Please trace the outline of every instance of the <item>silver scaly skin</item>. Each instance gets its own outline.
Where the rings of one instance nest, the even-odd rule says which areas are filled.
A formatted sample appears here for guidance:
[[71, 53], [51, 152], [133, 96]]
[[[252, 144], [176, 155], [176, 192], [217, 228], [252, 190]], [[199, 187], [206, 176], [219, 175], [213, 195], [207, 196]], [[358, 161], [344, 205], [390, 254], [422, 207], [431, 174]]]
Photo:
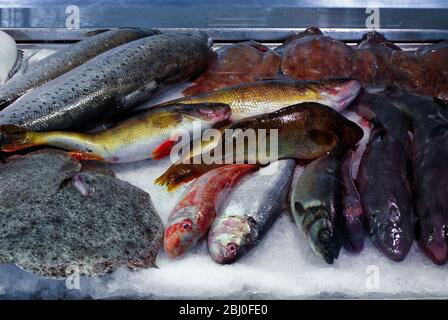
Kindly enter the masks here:
[[95, 57], [78, 67], [60, 76], [29, 92], [0, 112], [0, 124], [12, 124], [36, 131], [64, 130], [106, 113], [119, 112], [133, 107], [139, 103], [148, 100], [154, 91], [160, 84], [188, 79], [204, 69], [210, 56], [212, 41], [204, 32], [176, 33], [156, 35], [136, 40], [110, 50]]
[[263, 169], [263, 175], [258, 172], [244, 180], [231, 194], [221, 213], [212, 226], [208, 238], [209, 251], [212, 257], [216, 262], [224, 264], [234, 262], [259, 242], [282, 211], [291, 185], [296, 160], [290, 159], [276, 161]]
[[82, 40], [63, 49], [43, 59], [33, 66], [24, 74], [18, 75], [9, 81], [0, 88], [0, 109], [4, 108], [32, 89], [37, 87], [67, 72], [91, 59], [96, 56], [111, 49], [131, 41], [159, 33], [155, 30], [150, 30], [146, 31], [137, 29], [123, 28], [122, 29], [107, 31], [100, 33], [95, 33]]

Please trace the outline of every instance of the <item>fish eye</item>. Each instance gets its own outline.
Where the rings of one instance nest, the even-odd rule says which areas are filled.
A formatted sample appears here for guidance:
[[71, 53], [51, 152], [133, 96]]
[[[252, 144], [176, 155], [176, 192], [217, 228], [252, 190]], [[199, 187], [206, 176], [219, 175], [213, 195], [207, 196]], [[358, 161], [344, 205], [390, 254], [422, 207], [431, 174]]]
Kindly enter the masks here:
[[192, 225], [192, 221], [190, 220], [185, 220], [183, 221], [181, 226], [183, 230], [187, 230], [191, 229]]
[[319, 232], [319, 240], [325, 243], [329, 242], [331, 237], [330, 231], [327, 229], [325, 229]]

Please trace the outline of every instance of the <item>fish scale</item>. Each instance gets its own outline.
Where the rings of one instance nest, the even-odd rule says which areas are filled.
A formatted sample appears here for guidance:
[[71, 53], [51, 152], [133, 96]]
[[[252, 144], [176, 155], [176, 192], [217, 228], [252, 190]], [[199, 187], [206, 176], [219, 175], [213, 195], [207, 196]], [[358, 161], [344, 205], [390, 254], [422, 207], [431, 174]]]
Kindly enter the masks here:
[[159, 33], [155, 30], [145, 30], [126, 28], [123, 29], [113, 30], [91, 35], [84, 39], [57, 52], [43, 59], [37, 64], [33, 66], [24, 74], [17, 76], [6, 83], [4, 86], [0, 87], [0, 109], [5, 107], [30, 90], [69, 71], [96, 56], [111, 49], [131, 41]]
[[209, 250], [212, 257], [217, 263], [232, 263], [238, 259], [259, 242], [282, 211], [291, 185], [295, 164], [295, 159], [279, 160], [251, 176], [246, 178], [237, 188], [233, 190], [218, 217], [213, 224], [209, 232], [208, 241]]
[[210, 54], [211, 40], [206, 34], [199, 32], [189, 34], [185, 33], [157, 35], [136, 40], [103, 53], [72, 70], [60, 76], [29, 92], [0, 112], [0, 124], [13, 124], [36, 131], [60, 130], [69, 128], [99, 116], [106, 112], [118, 112], [132, 107], [148, 99], [160, 83], [171, 80], [184, 80], [194, 75], [205, 67]]

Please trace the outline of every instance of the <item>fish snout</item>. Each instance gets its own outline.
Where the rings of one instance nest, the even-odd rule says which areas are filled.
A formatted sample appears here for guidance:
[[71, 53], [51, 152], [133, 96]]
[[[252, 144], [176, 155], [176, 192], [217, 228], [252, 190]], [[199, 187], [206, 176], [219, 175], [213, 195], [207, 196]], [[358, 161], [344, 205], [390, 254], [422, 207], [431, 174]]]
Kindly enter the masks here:
[[209, 251], [214, 261], [215, 261], [221, 264], [229, 264], [233, 262], [237, 259], [239, 250], [238, 251], [239, 247], [236, 243], [224, 243], [220, 241], [213, 241], [209, 246]]
[[322, 96], [329, 100], [334, 109], [341, 111], [345, 109], [358, 95], [361, 89], [361, 84], [356, 80], [346, 80], [336, 84], [332, 83], [327, 85], [322, 91]]
[[438, 265], [444, 265], [448, 260], [448, 225], [442, 224], [444, 225], [437, 225], [428, 230], [422, 230], [420, 233], [418, 242], [419, 246], [425, 255], [433, 262]]
[[332, 227], [330, 222], [325, 219], [318, 219], [312, 226], [309, 233], [310, 239], [310, 244], [311, 248], [316, 254], [320, 256], [329, 264], [333, 264], [334, 260], [338, 258], [340, 246], [335, 243], [334, 231]]
[[178, 257], [182, 255], [189, 249], [194, 245], [193, 232], [193, 222], [189, 219], [185, 219], [185, 220], [171, 225], [165, 229], [164, 246], [165, 252], [172, 258]]

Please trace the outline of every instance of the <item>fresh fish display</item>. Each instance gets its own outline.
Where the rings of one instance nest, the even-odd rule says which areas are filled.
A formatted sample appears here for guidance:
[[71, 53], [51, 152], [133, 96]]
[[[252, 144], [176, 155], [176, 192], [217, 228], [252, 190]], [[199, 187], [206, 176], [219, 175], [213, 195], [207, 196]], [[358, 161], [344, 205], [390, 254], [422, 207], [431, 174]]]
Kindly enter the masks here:
[[95, 32], [87, 38], [56, 52], [40, 61], [35, 65], [29, 68], [27, 72], [16, 77], [0, 88], [0, 109], [2, 109], [32, 89], [37, 87], [73, 69], [94, 57], [106, 51], [131, 41], [159, 33], [154, 30], [145, 31], [137, 29], [124, 28], [115, 30], [107, 31], [96, 34]]
[[219, 263], [232, 263], [238, 259], [259, 242], [282, 211], [286, 202], [294, 171], [295, 164], [295, 160], [290, 159], [275, 162], [257, 172], [253, 176], [247, 177], [238, 187], [233, 190], [219, 215], [215, 220], [209, 232], [208, 239], [208, 247], [213, 260]]
[[[161, 219], [155, 210], [149, 195], [142, 190], [112, 176], [96, 171], [81, 169], [81, 163], [62, 152], [44, 150], [15, 158], [0, 166], [0, 175], [2, 182], [0, 196], [0, 263], [13, 263], [28, 271], [47, 278], [63, 278], [72, 275], [77, 269], [80, 275], [102, 275], [120, 268], [128, 268], [138, 270], [155, 266], [155, 260], [163, 242], [163, 227]], [[87, 194], [80, 189], [88, 190]]]
[[239, 180], [246, 175], [257, 168], [259, 166], [246, 164], [236, 164], [222, 167], [209, 172], [193, 182], [171, 213], [168, 219], [168, 226], [165, 231], [164, 247], [168, 255], [172, 257], [176, 257], [183, 254], [188, 250], [195, 246], [199, 239], [206, 234], [214, 220], [220, 207], [230, 188], [235, 187]]
[[291, 210], [297, 225], [306, 239], [312, 251], [316, 254], [324, 259], [327, 263], [332, 264], [338, 257], [342, 245], [343, 237], [341, 233], [341, 199], [340, 176], [340, 168], [342, 163], [343, 153], [339, 152], [335, 152], [324, 156], [312, 162], [306, 167], [295, 185], [293, 186], [291, 198]]
[[334, 80], [319, 82], [294, 81], [282, 79], [283, 80], [269, 80], [229, 87], [220, 90], [191, 97], [187, 97], [164, 103], [164, 105], [173, 103], [181, 103], [185, 104], [194, 103], [224, 103], [229, 105], [232, 109], [232, 113], [231, 120], [233, 121], [257, 115], [275, 111], [288, 106], [304, 102], [314, 102], [323, 104], [333, 108], [338, 111], [342, 110], [350, 104], [357, 96], [361, 88], [360, 84], [356, 81], [352, 80]]
[[414, 203], [417, 220], [416, 233], [416, 238], [420, 248], [435, 264], [444, 265], [448, 260], [448, 199], [447, 195], [448, 185], [448, 161], [448, 141], [447, 137], [448, 127], [448, 111], [444, 106], [440, 106], [429, 99], [397, 92], [388, 94], [389, 100], [411, 121], [414, 135], [413, 143], [412, 162], [413, 173], [412, 178], [412, 183], [414, 194]]
[[210, 55], [210, 48], [213, 42], [207, 35], [201, 32], [194, 33], [170, 33], [152, 36], [133, 41], [105, 52], [64, 74], [34, 89], [16, 101], [0, 112], [0, 124], [12, 124], [36, 131], [46, 131], [67, 129], [99, 116], [105, 113], [122, 112], [148, 99], [160, 84], [183, 80], [191, 77], [205, 68]]
[[190, 105], [172, 105], [151, 109], [139, 115], [126, 120], [108, 129], [90, 134], [84, 133], [60, 131], [38, 132], [31, 131], [12, 125], [0, 125], [0, 136], [2, 136], [2, 143], [0, 149], [5, 152], [11, 152], [21, 149], [41, 145], [45, 145], [57, 147], [70, 151], [69, 154], [78, 159], [87, 160], [96, 160], [113, 163], [131, 162], [147, 159], [159, 159], [168, 155], [172, 147], [177, 141], [174, 136], [177, 130], [187, 131], [191, 135], [193, 131], [195, 122], [200, 122], [202, 131], [209, 128], [214, 124], [226, 120], [230, 115], [230, 106], [223, 104], [192, 104]]
[[341, 202], [342, 224], [342, 231], [344, 236], [343, 245], [346, 250], [355, 253], [361, 252], [364, 246], [364, 212], [362, 206], [360, 195], [356, 187], [352, 174], [352, 162], [355, 155], [355, 151], [349, 150], [343, 161], [340, 169], [341, 181]]
[[357, 181], [369, 230], [369, 234], [376, 247], [392, 260], [401, 261], [406, 257], [412, 245], [414, 237], [414, 210], [410, 183], [409, 168], [411, 139], [408, 133], [408, 127], [402, 114], [389, 102], [384, 97], [371, 95], [370, 100], [370, 107], [367, 112], [372, 113], [374, 128], [371, 133], [370, 139], [361, 161]]
[[[363, 132], [361, 128], [332, 109], [323, 105], [314, 103], [304, 103], [281, 109], [275, 112], [241, 120], [230, 127], [232, 133], [221, 135], [220, 144], [209, 153], [221, 152], [220, 161], [209, 164], [203, 162], [204, 154], [194, 157], [191, 163], [177, 163], [173, 165], [161, 176], [155, 182], [171, 189], [223, 164], [235, 163], [235, 158], [246, 163], [250, 161], [250, 163], [268, 164], [272, 157], [271, 153], [277, 145], [277, 156], [275, 160], [279, 159], [292, 158], [302, 160], [312, 160], [338, 148], [354, 146], [363, 136]], [[235, 151], [234, 144], [238, 141], [244, 141], [244, 137], [248, 129], [252, 129], [256, 137], [254, 145], [244, 144], [243, 150]], [[270, 130], [276, 130], [277, 135], [276, 146], [271, 144]], [[267, 153], [259, 151], [265, 145]], [[261, 129], [265, 129], [265, 135], [261, 135]]]
[[247, 41], [223, 47], [215, 51], [212, 59], [206, 71], [194, 80], [193, 84], [183, 91], [184, 96], [192, 96], [244, 83], [248, 83], [275, 77], [278, 71], [280, 64], [280, 57], [273, 51], [267, 47], [255, 41]]
[[[13, 76], [19, 69], [21, 65], [23, 57], [23, 51], [19, 50], [14, 39], [3, 31], [0, 31], [0, 86], [0, 93], [2, 89], [3, 90], [5, 82]], [[0, 109], [1, 107], [1, 101], [0, 103]]]

